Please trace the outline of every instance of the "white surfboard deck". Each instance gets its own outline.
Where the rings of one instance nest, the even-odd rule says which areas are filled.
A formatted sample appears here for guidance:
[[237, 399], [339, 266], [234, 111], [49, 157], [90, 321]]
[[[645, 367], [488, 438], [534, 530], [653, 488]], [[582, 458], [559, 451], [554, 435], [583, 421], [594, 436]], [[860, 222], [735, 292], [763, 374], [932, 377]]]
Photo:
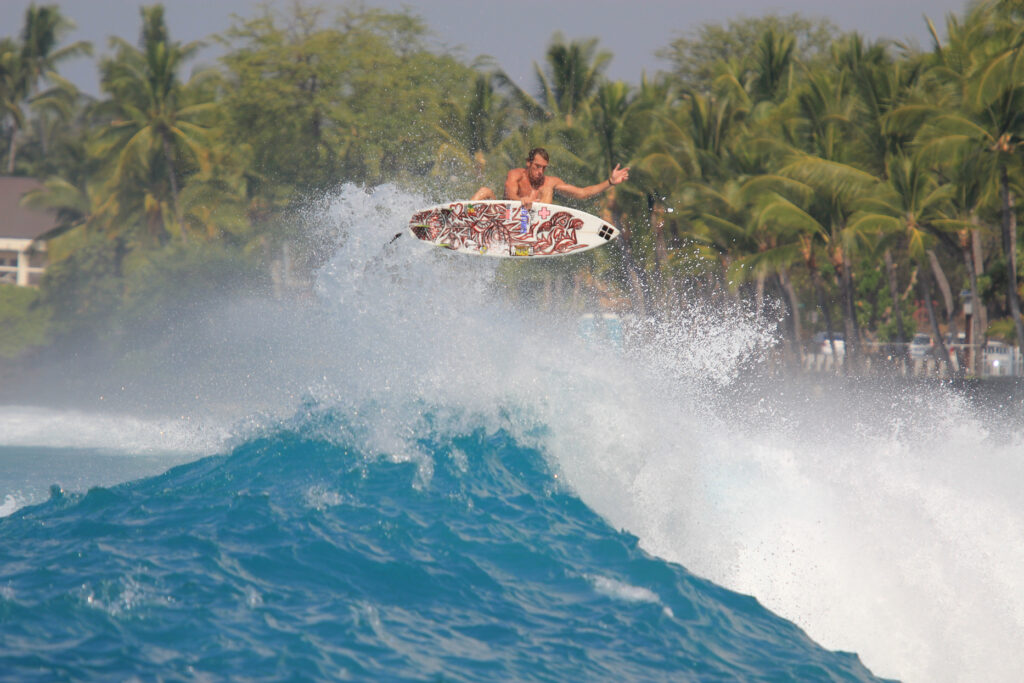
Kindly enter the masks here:
[[557, 205], [534, 202], [527, 212], [519, 201], [495, 200], [453, 202], [416, 211], [409, 223], [409, 231], [420, 240], [461, 253], [510, 258], [531, 258], [559, 256], [581, 252], [601, 246], [616, 238], [619, 232], [614, 226], [586, 212]]

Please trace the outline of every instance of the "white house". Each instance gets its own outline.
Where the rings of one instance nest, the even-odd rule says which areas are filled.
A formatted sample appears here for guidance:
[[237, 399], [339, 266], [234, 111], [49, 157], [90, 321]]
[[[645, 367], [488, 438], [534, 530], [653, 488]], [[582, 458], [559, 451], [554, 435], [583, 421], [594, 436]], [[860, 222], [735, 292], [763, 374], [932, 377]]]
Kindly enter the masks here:
[[38, 286], [47, 263], [46, 243], [38, 238], [56, 227], [56, 219], [52, 214], [22, 207], [20, 201], [25, 193], [43, 187], [36, 179], [19, 177], [0, 177], [0, 284], [14, 284], [20, 286]]

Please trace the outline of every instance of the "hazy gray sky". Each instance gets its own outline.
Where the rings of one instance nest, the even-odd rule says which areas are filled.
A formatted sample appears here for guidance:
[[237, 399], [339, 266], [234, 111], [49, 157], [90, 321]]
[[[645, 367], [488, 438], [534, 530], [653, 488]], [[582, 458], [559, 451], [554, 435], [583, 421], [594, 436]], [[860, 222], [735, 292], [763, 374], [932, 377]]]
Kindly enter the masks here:
[[[601, 47], [615, 54], [607, 74], [611, 77], [637, 83], [642, 73], [653, 74], [666, 66], [654, 54], [674, 39], [707, 22], [722, 23], [741, 16], [800, 13], [809, 17], [827, 17], [842, 30], [857, 30], [870, 39], [885, 37], [930, 45], [924, 15], [929, 16], [941, 32], [948, 12], [962, 12], [966, 0], [701, 0], [505, 0], [366, 0], [363, 4], [395, 10], [408, 8], [425, 20], [438, 41], [469, 61], [482, 54], [491, 55], [512, 78], [525, 87], [533, 89], [533, 62], [541, 62], [552, 34], [559, 30], [569, 39], [599, 37]], [[97, 55], [108, 53], [107, 38], [115, 34], [135, 43], [140, 31], [139, 5], [155, 3], [136, 0], [37, 0], [36, 4], [57, 4], [78, 26], [68, 40], [92, 40]], [[184, 42], [202, 39], [229, 27], [233, 15], [252, 18], [263, 3], [257, 0], [169, 0], [164, 3], [172, 39]], [[12, 36], [20, 30], [25, 9], [31, 4], [30, 0], [0, 0], [0, 36]], [[98, 78], [93, 60], [78, 60], [62, 66], [62, 73], [90, 93], [98, 93]], [[219, 52], [210, 47], [197, 62], [212, 63]], [[322, 0], [316, 4], [328, 7], [348, 4], [338, 0]], [[275, 5], [288, 7], [293, 0], [278, 0]]]

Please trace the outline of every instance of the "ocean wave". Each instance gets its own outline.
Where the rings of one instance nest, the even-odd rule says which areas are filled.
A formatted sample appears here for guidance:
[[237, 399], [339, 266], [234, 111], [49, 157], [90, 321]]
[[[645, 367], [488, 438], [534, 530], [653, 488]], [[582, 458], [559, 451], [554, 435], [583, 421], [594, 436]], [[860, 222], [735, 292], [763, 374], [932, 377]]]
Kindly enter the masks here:
[[7, 586], [0, 599], [5, 628], [0, 635], [0, 658], [10, 676], [256, 676], [274, 672], [320, 679], [347, 676], [417, 680], [441, 675], [450, 680], [508, 679], [547, 680], [562, 676], [662, 680], [685, 678], [766, 680], [818, 671], [835, 680], [872, 680], [854, 656], [824, 651], [792, 625], [746, 597], [730, 593], [640, 550], [635, 537], [612, 529], [557, 479], [544, 453], [518, 442], [506, 429], [436, 430], [419, 434], [419, 457], [431, 461], [429, 476], [418, 459], [365, 450], [343, 436], [354, 429], [344, 414], [328, 408], [244, 442], [225, 455], [206, 457], [149, 479], [81, 493], [56, 492], [45, 504], [24, 508], [0, 521], [0, 572]]

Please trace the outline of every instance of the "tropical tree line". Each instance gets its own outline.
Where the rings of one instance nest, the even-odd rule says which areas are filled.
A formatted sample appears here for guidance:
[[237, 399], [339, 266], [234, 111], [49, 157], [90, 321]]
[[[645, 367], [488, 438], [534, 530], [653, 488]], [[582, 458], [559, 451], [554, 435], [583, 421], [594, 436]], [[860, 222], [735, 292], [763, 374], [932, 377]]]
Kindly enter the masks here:
[[[869, 344], [888, 343], [897, 355], [918, 328], [929, 331], [941, 348], [945, 337], [1024, 339], [1020, 305], [1016, 199], [1023, 181], [1020, 145], [1024, 130], [1024, 15], [1019, 2], [977, 2], [931, 29], [931, 45], [925, 48], [842, 33], [828, 22], [774, 15], [703, 26], [660, 51], [670, 69], [630, 84], [605, 77], [612, 55], [594, 40], [571, 41], [555, 33], [526, 88], [483, 59], [471, 65], [433, 46], [422, 21], [412, 15], [353, 6], [336, 12], [305, 4], [280, 12], [271, 7], [214, 37], [224, 53], [215, 67], [195, 68], [198, 45], [172, 40], [160, 5], [142, 8], [139, 41], [113, 38], [99, 62], [102, 96], [86, 97], [56, 73], [61, 60], [87, 52], [87, 44], [62, 45], [70, 23], [55, 7], [30, 7], [21, 35], [0, 41], [0, 146], [9, 173], [35, 176], [45, 183], [25, 203], [57, 212], [61, 224], [50, 240], [51, 269], [29, 307], [52, 320], [50, 338], [92, 325], [106, 330], [123, 311], [165, 311], [187, 300], [187, 291], [272, 278], [285, 248], [308, 270], [325, 256], [316, 245], [304, 245], [291, 217], [298, 206], [344, 182], [404, 184], [439, 198], [469, 195], [480, 183], [500, 187], [507, 169], [522, 164], [525, 150], [542, 144], [551, 152], [552, 171], [571, 182], [588, 185], [618, 163], [633, 167], [630, 181], [583, 205], [621, 227], [621, 243], [545, 269], [510, 268], [510, 282], [527, 291], [538, 276], [548, 291], [561, 286], [580, 307], [598, 302], [657, 317], [706, 300], [736, 300], [778, 320], [793, 359], [813, 331], [846, 338], [846, 363], [859, 364]], [[978, 359], [967, 353], [962, 364], [972, 371]]]
[[59, 227], [46, 235], [49, 266], [39, 290], [30, 293], [0, 286], [0, 319], [16, 324], [0, 326], [0, 353], [9, 357], [65, 338], [102, 337], [116, 339], [141, 320], [170, 319], [204, 295], [232, 288], [284, 285], [289, 264], [294, 282], [325, 258], [321, 244], [304, 244], [297, 210], [346, 181], [371, 187], [384, 182], [414, 183], [429, 177], [445, 139], [438, 125], [476, 71], [452, 57], [429, 50], [423, 22], [411, 15], [354, 7], [332, 12], [313, 5], [295, 4], [282, 13], [271, 7], [206, 41], [218, 44], [224, 55], [215, 66], [196, 65], [202, 45], [173, 39], [161, 4], [140, 8], [140, 34], [136, 41], [112, 37], [98, 61], [101, 95], [92, 98], [58, 75], [57, 67], [68, 58], [91, 53], [94, 46], [61, 42], [74, 25], [56, 6], [29, 6], [21, 33], [0, 41], [0, 152], [9, 174], [39, 178], [43, 187], [23, 197], [23, 205], [55, 213]]

